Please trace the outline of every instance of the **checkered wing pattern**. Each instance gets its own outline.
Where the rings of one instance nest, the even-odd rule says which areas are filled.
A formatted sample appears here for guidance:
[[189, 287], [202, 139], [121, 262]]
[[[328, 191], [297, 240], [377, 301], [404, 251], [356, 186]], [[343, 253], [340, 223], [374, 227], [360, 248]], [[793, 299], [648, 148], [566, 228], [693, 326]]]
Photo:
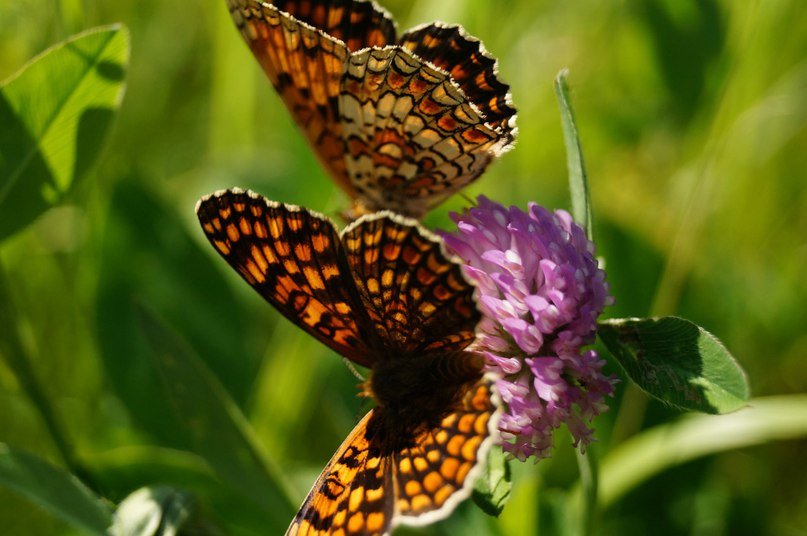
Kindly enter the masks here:
[[458, 503], [469, 495], [479, 470], [493, 441], [493, 431], [496, 425], [496, 408], [494, 404], [489, 379], [482, 379], [467, 389], [457, 404], [442, 420], [440, 426], [422, 433], [416, 440], [416, 445], [394, 454], [392, 465], [394, 475], [396, 502], [396, 521], [405, 524], [423, 525], [445, 517]]
[[474, 339], [474, 330], [480, 318], [474, 299], [474, 288], [464, 277], [459, 263], [449, 259], [443, 250], [442, 241], [425, 230], [414, 221], [386, 212], [365, 216], [346, 228], [342, 235], [345, 251], [361, 298], [379, 336], [386, 348], [407, 354], [447, 352], [462, 350]]
[[203, 198], [197, 207], [197, 214], [203, 229], [212, 245], [250, 285], [285, 316], [342, 355], [364, 366], [372, 365], [368, 345], [374, 336], [365, 328], [369, 323], [349, 270], [339, 236], [330, 220], [301, 208], [273, 202], [251, 192], [227, 190]]
[[458, 27], [431, 25], [407, 32], [399, 43], [392, 18], [373, 2], [356, 0], [280, 0], [269, 4], [258, 0], [227, 0], [233, 20], [333, 179], [356, 201], [349, 218], [385, 208], [417, 218], [480, 176], [490, 163], [513, 144], [515, 111], [510, 102], [509, 87], [498, 78], [495, 61], [478, 41]]
[[394, 517], [394, 486], [392, 480], [391, 459], [381, 453], [372, 429], [378, 410], [373, 410], [358, 424], [337, 451], [320, 476], [287, 531], [287, 536], [354, 535], [388, 534]]
[[384, 419], [383, 408], [372, 410], [354, 429], [330, 461], [313, 487], [287, 532], [288, 536], [322, 535], [387, 535], [397, 524], [422, 525], [436, 521], [448, 515], [458, 503], [469, 495], [477, 473], [493, 440], [492, 432], [495, 428], [495, 408], [492, 401], [489, 381], [484, 379], [468, 388], [452, 410], [443, 418], [440, 426], [422, 433], [416, 440], [414, 446], [389, 452], [384, 449], [382, 440], [394, 424]]
[[338, 184], [350, 194], [355, 195], [347, 177], [343, 158], [344, 150], [338, 118], [338, 97], [341, 91], [341, 79], [350, 50], [371, 46], [382, 46], [395, 39], [395, 30], [393, 21], [373, 3], [347, 0], [314, 1], [310, 0], [290, 0], [265, 3], [258, 0], [227, 0], [231, 15], [247, 43], [326, 168]]

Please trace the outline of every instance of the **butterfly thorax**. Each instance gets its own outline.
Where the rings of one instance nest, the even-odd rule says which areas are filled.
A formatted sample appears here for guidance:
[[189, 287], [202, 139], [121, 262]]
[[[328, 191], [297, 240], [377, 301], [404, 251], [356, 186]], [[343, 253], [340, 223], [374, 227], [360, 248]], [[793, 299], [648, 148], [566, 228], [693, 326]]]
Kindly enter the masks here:
[[436, 427], [462, 396], [467, 388], [481, 376], [482, 358], [476, 353], [460, 351], [447, 354], [401, 355], [388, 356], [379, 360], [374, 366], [370, 377], [364, 386], [365, 393], [375, 400], [384, 419], [388, 423], [385, 440], [381, 442], [392, 449], [408, 447], [422, 431]]

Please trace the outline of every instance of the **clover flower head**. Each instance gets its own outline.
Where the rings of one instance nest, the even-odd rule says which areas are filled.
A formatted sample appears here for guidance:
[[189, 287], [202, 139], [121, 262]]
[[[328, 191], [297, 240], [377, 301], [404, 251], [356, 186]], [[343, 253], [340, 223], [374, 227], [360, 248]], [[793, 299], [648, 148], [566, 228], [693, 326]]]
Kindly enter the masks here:
[[583, 448], [594, 439], [589, 421], [607, 409], [604, 398], [612, 395], [616, 378], [602, 374], [603, 362], [593, 350], [584, 348], [594, 342], [596, 332], [596, 320], [606, 305], [613, 303], [605, 276], [594, 255], [594, 245], [566, 211], [559, 210], [553, 213], [531, 202], [527, 213], [513, 206], [508, 209], [480, 195], [477, 207], [452, 216], [458, 227], [456, 233], [442, 233], [448, 249], [465, 260], [465, 274], [477, 284], [479, 291], [479, 307], [484, 316], [477, 329], [476, 349], [484, 354], [488, 369], [498, 374], [497, 388], [506, 408], [499, 424], [505, 451], [523, 461], [532, 456], [538, 459], [550, 456], [553, 431], [566, 423], [577, 447]]

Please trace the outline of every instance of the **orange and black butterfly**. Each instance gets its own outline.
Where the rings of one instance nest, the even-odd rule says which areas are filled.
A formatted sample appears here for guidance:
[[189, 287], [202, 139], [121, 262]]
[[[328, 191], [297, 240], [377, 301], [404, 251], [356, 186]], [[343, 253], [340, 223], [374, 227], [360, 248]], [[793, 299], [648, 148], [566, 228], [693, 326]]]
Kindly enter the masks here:
[[242, 277], [283, 315], [341, 355], [371, 370], [362, 390], [377, 403], [348, 436], [320, 475], [286, 533], [293, 535], [388, 535], [397, 524], [422, 525], [446, 516], [468, 494], [495, 435], [497, 412], [490, 380], [482, 376], [482, 356], [465, 349], [474, 339], [474, 329], [480, 318], [474, 299], [474, 287], [464, 278], [459, 264], [445, 256], [440, 239], [421, 228], [416, 222], [387, 212], [363, 216], [339, 234], [329, 219], [298, 207], [276, 203], [250, 192], [227, 190], [202, 199], [197, 208], [199, 220], [212, 245]]
[[362, 0], [227, 0], [231, 15], [251, 49], [333, 179], [355, 201], [351, 216], [386, 209], [417, 218], [480, 176], [492, 160], [511, 147], [514, 141], [516, 112], [511, 102], [509, 87], [498, 76], [497, 63], [478, 39], [471, 37], [460, 26], [434, 23], [414, 28], [398, 38], [395, 24], [389, 14], [372, 1]]

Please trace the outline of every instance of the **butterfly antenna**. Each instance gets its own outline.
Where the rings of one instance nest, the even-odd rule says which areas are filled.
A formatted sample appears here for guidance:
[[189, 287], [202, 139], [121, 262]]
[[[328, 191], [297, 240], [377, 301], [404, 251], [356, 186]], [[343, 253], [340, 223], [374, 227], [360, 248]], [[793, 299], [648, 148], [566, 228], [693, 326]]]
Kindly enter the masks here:
[[364, 382], [366, 379], [355, 367], [352, 362], [345, 358], [342, 359], [348, 369], [359, 381]]
[[470, 206], [471, 207], [476, 207], [477, 203], [475, 199], [473, 199], [463, 192], [461, 192], [460, 195]]

